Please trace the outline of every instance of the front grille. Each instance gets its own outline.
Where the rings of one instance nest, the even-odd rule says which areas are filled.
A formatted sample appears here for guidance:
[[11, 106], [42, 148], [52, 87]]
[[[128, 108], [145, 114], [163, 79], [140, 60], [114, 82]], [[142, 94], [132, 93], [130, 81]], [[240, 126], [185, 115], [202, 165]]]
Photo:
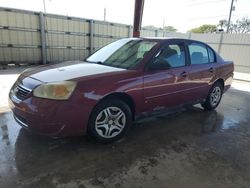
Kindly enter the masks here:
[[21, 85], [16, 85], [13, 90], [16, 97], [20, 100], [24, 100], [31, 91], [31, 90]]

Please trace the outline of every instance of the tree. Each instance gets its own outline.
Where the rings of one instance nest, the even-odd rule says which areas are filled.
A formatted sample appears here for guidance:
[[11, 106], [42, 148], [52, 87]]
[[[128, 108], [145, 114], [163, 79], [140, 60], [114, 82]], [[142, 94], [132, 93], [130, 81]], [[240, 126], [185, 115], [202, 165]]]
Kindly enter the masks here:
[[152, 25], [149, 25], [141, 27], [144, 29], [151, 30], [157, 30], [158, 28]]
[[228, 25], [228, 21], [224, 19], [223, 20], [219, 20], [219, 24], [217, 25], [221, 28], [219, 29], [226, 29], [227, 25]]
[[172, 26], [166, 26], [162, 29], [166, 32], [176, 32], [178, 30]]
[[[237, 19], [235, 23], [232, 22], [229, 27], [229, 33], [250, 33], [250, 19], [248, 17], [244, 17], [241, 19]], [[218, 26], [222, 29], [226, 30], [226, 29], [228, 25], [228, 24], [227, 20], [220, 20]]]
[[218, 26], [214, 25], [205, 24], [201, 26], [196, 28], [191, 29], [190, 31], [194, 33], [213, 33], [217, 31], [217, 27]]
[[158, 28], [152, 25], [148, 25], [141, 28], [144, 28], [142, 29], [153, 30], [163, 30], [165, 32], [175, 32], [178, 30], [172, 26], [166, 26], [163, 28]]
[[236, 21], [236, 22], [231, 24], [229, 28], [230, 33], [250, 33], [250, 19], [246, 17], [243, 17], [240, 21], [239, 19], [237, 20]]

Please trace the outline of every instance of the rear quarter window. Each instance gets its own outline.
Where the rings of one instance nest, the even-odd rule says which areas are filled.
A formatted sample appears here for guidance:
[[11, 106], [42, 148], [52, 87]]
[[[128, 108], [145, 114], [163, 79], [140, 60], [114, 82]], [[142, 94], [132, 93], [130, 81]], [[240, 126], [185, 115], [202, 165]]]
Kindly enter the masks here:
[[215, 57], [215, 56], [214, 52], [211, 48], [207, 47], [209, 58], [209, 62], [211, 63], [216, 62]]

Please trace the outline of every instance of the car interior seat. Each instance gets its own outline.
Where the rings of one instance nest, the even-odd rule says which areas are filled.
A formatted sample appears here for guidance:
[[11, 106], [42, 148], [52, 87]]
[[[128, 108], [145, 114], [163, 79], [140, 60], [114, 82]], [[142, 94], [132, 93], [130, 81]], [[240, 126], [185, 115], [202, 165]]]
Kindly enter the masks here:
[[204, 60], [203, 53], [199, 52], [193, 52], [191, 55], [191, 63], [194, 64], [199, 64], [203, 63]]

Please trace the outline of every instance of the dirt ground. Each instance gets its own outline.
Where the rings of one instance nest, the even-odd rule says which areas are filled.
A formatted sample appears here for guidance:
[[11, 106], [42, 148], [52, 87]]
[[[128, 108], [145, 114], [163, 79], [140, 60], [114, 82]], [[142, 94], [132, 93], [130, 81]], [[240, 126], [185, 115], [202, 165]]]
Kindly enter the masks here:
[[9, 88], [17, 76], [17, 72], [10, 74], [0, 74], [0, 89], [1, 93], [0, 118], [0, 187], [33, 187], [56, 187], [60, 188], [73, 187], [154, 187], [188, 187], [193, 188], [210, 187], [249, 187], [250, 181], [250, 83], [235, 81], [232, 88], [225, 94], [219, 107], [214, 111], [203, 111], [199, 105], [180, 109], [177, 113], [165, 114], [135, 122], [128, 134], [121, 140], [115, 143], [102, 145], [83, 137], [56, 139], [34, 136], [22, 129], [13, 119], [12, 115], [7, 106], [7, 96]]

